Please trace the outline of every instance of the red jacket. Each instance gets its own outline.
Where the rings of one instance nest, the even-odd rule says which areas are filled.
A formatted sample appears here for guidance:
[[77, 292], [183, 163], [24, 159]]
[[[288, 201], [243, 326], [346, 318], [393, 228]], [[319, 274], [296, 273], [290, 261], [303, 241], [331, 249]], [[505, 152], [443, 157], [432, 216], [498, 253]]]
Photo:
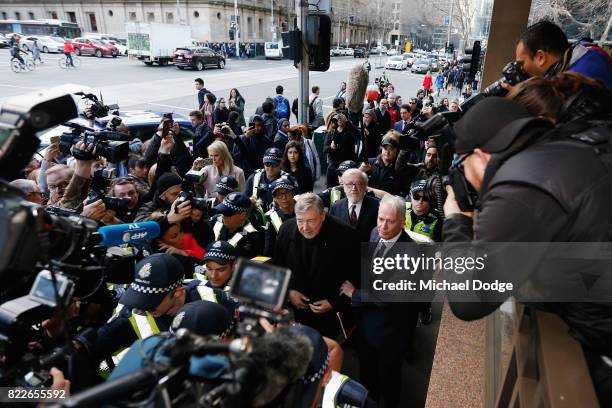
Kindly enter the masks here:
[[426, 90], [430, 90], [432, 86], [433, 82], [433, 79], [431, 75], [426, 75], [424, 78], [423, 82], [423, 86]]
[[74, 47], [73, 47], [72, 43], [68, 42], [64, 42], [64, 53], [73, 53], [74, 51]]
[[203, 259], [205, 254], [205, 250], [197, 244], [196, 240], [191, 233], [184, 233], [183, 238], [183, 247], [179, 248], [186, 252], [189, 256], [193, 257], [199, 260]]

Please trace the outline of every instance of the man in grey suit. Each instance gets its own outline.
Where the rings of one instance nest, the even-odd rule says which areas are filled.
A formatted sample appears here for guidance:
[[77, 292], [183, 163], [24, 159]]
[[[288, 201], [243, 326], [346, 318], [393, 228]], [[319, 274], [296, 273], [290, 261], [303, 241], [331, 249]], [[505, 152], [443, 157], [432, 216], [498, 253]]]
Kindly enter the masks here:
[[[417, 322], [419, 303], [386, 303], [382, 302], [370, 303], [361, 302], [364, 294], [363, 289], [356, 289], [351, 282], [345, 280], [340, 289], [341, 293], [351, 298], [351, 305], [360, 310], [359, 334], [360, 382], [370, 391], [370, 395], [377, 401], [379, 407], [399, 407], [403, 356]], [[404, 252], [404, 248], [398, 248], [397, 243], [409, 243], [413, 242], [403, 229], [405, 221], [405, 203], [399, 196], [386, 195], [381, 199], [377, 219], [377, 228], [372, 230], [370, 242], [373, 243], [373, 257], [393, 257]]]
[[366, 195], [368, 184], [368, 178], [366, 174], [357, 169], [349, 169], [344, 172], [342, 176], [342, 181], [343, 187], [346, 197], [335, 202], [330, 210], [330, 214], [336, 217], [357, 230], [360, 242], [369, 242], [371, 230], [376, 226], [376, 219], [379, 207], [379, 200]]

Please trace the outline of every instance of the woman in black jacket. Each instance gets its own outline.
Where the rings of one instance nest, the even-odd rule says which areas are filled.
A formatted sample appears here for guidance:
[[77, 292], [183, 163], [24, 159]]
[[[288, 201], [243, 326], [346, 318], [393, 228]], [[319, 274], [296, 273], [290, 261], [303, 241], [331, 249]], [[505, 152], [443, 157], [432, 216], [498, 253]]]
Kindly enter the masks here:
[[219, 98], [217, 105], [213, 113], [213, 120], [214, 124], [219, 124], [228, 122], [229, 113], [230, 113], [229, 109], [227, 108], [226, 103], [224, 98]]
[[281, 169], [293, 176], [297, 180], [299, 188], [299, 192], [303, 193], [312, 191], [314, 187], [314, 182], [311, 170], [306, 165], [302, 146], [299, 142], [291, 141], [286, 144], [283, 157], [281, 164]]
[[327, 156], [328, 160], [327, 179], [327, 189], [338, 185], [338, 178], [336, 173], [338, 165], [345, 160], [351, 160], [356, 162], [358, 160], [357, 153], [360, 140], [360, 136], [358, 131], [348, 120], [346, 114], [339, 112], [332, 117], [325, 140], [324, 152]]

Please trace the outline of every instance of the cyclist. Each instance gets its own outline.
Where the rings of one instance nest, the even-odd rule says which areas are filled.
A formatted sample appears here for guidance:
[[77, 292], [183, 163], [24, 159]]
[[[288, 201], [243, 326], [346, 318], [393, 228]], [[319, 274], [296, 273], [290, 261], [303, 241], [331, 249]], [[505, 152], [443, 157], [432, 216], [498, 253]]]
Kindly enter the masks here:
[[66, 58], [67, 64], [73, 67], [74, 67], [74, 65], [72, 57], [72, 53], [74, 52], [74, 48], [71, 42], [65, 40], [64, 45], [64, 54]]
[[12, 46], [10, 56], [11, 54], [11, 60], [15, 59], [18, 60], [21, 66], [25, 66], [25, 62], [23, 58], [22, 58], [20, 54], [22, 53], [27, 55], [27, 53], [20, 48], [18, 43], [19, 42], [15, 41]]

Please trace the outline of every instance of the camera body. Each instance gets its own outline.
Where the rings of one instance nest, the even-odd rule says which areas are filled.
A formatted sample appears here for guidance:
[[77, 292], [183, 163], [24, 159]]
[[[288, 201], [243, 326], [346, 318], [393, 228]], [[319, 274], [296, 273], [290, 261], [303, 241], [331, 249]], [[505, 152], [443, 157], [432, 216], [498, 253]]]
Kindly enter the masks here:
[[[59, 150], [66, 155], [72, 154], [76, 159], [83, 160], [92, 160], [98, 157], [103, 157], [112, 163], [118, 163], [127, 159], [129, 155], [129, 141], [134, 138], [129, 135], [112, 130], [97, 130], [69, 122], [64, 124], [74, 129], [69, 132], [64, 132], [60, 137]], [[71, 152], [72, 146], [80, 141], [94, 146], [94, 152], [90, 153], [82, 150], [77, 150]]]
[[178, 214], [178, 206], [184, 202], [188, 201], [191, 203], [191, 207], [207, 213], [211, 210], [211, 206], [209, 201], [204, 198], [195, 197], [193, 193], [189, 191], [181, 191], [177, 197], [176, 201], [175, 210]]
[[507, 92], [502, 86], [503, 82], [513, 86], [527, 79], [527, 76], [523, 72], [519, 62], [513, 61], [506, 64], [502, 70], [503, 77], [499, 79], [492, 84], [487, 87], [482, 93], [488, 96], [504, 96]]
[[96, 95], [91, 93], [78, 92], [74, 95], [82, 96], [81, 100], [86, 100], [90, 101], [89, 110], [94, 117], [99, 118], [108, 116], [111, 111], [117, 111], [119, 108], [119, 106], [115, 104], [111, 105], [104, 105], [102, 97], [98, 98]]
[[112, 180], [115, 176], [117, 170], [108, 168], [104, 168], [95, 171], [93, 176], [89, 193], [87, 197], [86, 205], [90, 204], [98, 200], [102, 199], [106, 208], [121, 213], [127, 212], [131, 199], [126, 197], [107, 197], [107, 191]]

